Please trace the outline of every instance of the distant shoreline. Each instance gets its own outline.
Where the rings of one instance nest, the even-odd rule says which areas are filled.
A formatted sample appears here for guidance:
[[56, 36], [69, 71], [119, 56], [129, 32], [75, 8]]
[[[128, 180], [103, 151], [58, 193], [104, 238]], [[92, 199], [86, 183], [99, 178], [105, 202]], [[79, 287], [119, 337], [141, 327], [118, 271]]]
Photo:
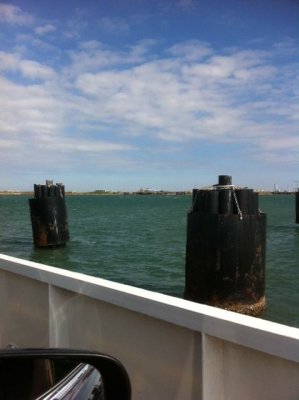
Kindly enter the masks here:
[[[125, 192], [119, 191], [113, 192], [115, 191], [99, 192], [95, 191], [89, 192], [75, 192], [66, 192], [65, 195], [68, 196], [81, 196], [83, 195], [102, 196], [116, 195], [123, 196], [137, 195], [142, 196], [181, 196], [188, 195], [188, 196], [192, 195], [192, 191], [170, 191], [148, 192]], [[34, 195], [33, 191], [0, 191], [0, 196], [28, 196], [33, 197]], [[255, 190], [260, 195], [293, 195], [297, 192], [279, 192], [263, 191]]]
[[[171, 192], [171, 191], [149, 192], [127, 192], [119, 191], [113, 192], [115, 191], [99, 192], [94, 191], [90, 192], [78, 192], [73, 191], [69, 192], [65, 192], [66, 197], [67, 196], [86, 195], [99, 196], [120, 195], [124, 196], [129, 195], [153, 196], [162, 195], [190, 195], [193, 193], [190, 191], [177, 191]], [[24, 195], [33, 197], [35, 192], [31, 191], [30, 192], [24, 191], [0, 191], [0, 196], [13, 196]]]

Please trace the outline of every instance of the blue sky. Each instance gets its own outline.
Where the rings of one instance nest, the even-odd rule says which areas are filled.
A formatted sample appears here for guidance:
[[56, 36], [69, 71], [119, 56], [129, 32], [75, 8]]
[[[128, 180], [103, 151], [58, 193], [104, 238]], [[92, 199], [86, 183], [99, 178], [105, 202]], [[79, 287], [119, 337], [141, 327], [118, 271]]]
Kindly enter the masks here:
[[1, 155], [0, 190], [31, 190], [34, 183], [42, 183], [47, 179], [65, 183], [66, 190], [135, 190], [146, 187], [169, 190], [184, 190], [216, 183], [220, 174], [233, 175], [233, 184], [271, 190], [276, 183], [283, 189], [293, 188], [299, 177], [299, 2], [295, 0], [159, 0], [100, 0], [96, 1], [56, 0], [19, 0], [0, 4], [0, 143]]

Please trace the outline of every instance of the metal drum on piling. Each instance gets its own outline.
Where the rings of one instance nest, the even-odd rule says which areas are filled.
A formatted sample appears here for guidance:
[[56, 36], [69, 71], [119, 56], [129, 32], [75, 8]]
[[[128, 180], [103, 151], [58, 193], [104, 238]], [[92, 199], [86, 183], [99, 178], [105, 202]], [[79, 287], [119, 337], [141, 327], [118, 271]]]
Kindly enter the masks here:
[[186, 264], [185, 271], [185, 291], [184, 295], [186, 299], [250, 315], [258, 315], [265, 307], [265, 264], [266, 242], [266, 215], [261, 212], [258, 207], [258, 194], [251, 189], [239, 187], [232, 185], [231, 177], [226, 175], [220, 175], [218, 183], [208, 188], [193, 190], [192, 209], [188, 212], [187, 223]]
[[34, 246], [42, 248], [64, 246], [69, 239], [69, 234], [67, 214], [65, 199], [65, 189], [63, 184], [57, 183], [54, 185], [52, 181], [47, 180], [45, 185], [34, 184], [34, 198], [29, 200], [30, 213], [32, 226]]

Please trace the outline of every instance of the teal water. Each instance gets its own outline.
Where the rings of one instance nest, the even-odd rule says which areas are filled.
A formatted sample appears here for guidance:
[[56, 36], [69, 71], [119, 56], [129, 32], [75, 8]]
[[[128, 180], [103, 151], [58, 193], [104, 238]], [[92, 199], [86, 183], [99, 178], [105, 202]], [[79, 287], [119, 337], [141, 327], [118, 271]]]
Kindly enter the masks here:
[[[0, 253], [6, 254], [107, 279], [156, 291], [175, 296], [182, 297], [184, 289], [185, 246], [186, 240], [186, 214], [191, 205], [191, 196], [84, 196], [70, 196], [66, 198], [71, 239], [67, 246], [55, 249], [36, 249], [33, 245], [28, 203], [28, 196], [0, 196]], [[263, 313], [262, 318], [299, 327], [299, 225], [295, 223], [295, 197], [287, 194], [278, 196], [260, 196], [260, 207], [267, 215], [267, 243], [266, 284], [267, 310]]]

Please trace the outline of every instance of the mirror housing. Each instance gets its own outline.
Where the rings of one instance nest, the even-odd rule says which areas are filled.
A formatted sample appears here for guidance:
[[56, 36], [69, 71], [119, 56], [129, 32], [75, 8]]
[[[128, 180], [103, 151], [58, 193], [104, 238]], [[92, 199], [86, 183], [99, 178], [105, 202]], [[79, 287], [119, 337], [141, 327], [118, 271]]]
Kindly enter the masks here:
[[[21, 365], [27, 362], [45, 360], [52, 362], [67, 362], [73, 365], [80, 364], [80, 363], [87, 364], [95, 368], [99, 373], [104, 386], [105, 396], [105, 400], [131, 400], [131, 387], [129, 378], [126, 370], [122, 364], [116, 359], [108, 355], [90, 351], [53, 348], [24, 349], [14, 348], [7, 350], [0, 350], [0, 365], [5, 369], [6, 364], [15, 365]], [[0, 375], [0, 388], [3, 381], [4, 377]], [[18, 384], [17, 375], [14, 385]]]

